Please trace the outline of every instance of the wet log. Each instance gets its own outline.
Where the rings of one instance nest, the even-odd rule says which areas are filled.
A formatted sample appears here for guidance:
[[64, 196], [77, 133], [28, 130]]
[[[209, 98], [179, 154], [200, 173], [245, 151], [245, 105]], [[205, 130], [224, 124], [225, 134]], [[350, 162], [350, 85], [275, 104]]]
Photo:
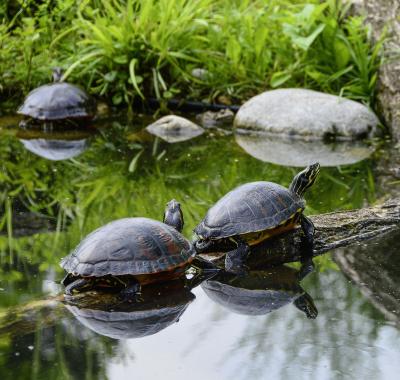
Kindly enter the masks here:
[[[338, 248], [359, 244], [366, 241], [400, 228], [400, 199], [396, 198], [379, 205], [361, 209], [348, 211], [343, 211], [318, 215], [310, 217], [315, 227], [313, 257]], [[248, 265], [252, 268], [263, 265], [278, 265], [291, 262], [299, 261], [304, 251], [304, 244], [302, 240], [303, 234], [300, 227], [290, 232], [266, 241], [256, 246], [252, 247], [251, 252], [248, 258]], [[223, 263], [223, 254], [212, 254], [202, 255], [202, 257], [212, 260], [218, 265]]]

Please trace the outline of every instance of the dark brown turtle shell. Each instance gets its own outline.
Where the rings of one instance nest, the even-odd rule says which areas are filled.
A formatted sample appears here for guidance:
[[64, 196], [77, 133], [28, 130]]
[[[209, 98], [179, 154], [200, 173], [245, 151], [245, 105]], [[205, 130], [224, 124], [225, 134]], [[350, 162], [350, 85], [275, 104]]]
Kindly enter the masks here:
[[236, 188], [228, 193], [223, 197], [212, 207], [208, 211], [205, 217], [198, 226], [194, 230], [197, 235], [204, 239], [217, 239], [270, 229], [277, 227], [286, 221], [297, 212], [302, 211], [305, 207], [305, 201], [300, 197], [283, 186], [270, 182], [259, 181], [245, 184]]
[[39, 87], [30, 92], [17, 112], [20, 114], [36, 119], [46, 121], [51, 121], [74, 118], [85, 118], [90, 119], [94, 117], [95, 113], [95, 103], [91, 97], [82, 89], [74, 85], [63, 82], [57, 82], [55, 83], [47, 84]]
[[195, 251], [192, 245], [185, 237], [172, 227], [161, 222], [146, 218], [126, 218], [111, 222], [99, 228], [87, 236], [77, 247], [73, 252], [62, 260], [61, 265], [66, 271], [76, 276], [92, 276], [99, 277], [109, 275], [134, 275], [151, 274], [168, 271], [188, 264], [195, 255]]

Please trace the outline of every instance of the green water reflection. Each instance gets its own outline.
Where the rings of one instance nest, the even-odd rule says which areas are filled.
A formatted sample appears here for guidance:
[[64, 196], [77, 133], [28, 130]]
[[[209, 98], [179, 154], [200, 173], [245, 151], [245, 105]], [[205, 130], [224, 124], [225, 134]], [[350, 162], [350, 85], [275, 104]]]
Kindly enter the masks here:
[[[400, 334], [355, 287], [348, 282], [327, 255], [318, 260], [319, 271], [304, 281], [303, 287], [314, 299], [320, 313], [315, 321], [306, 320], [294, 307], [287, 306], [270, 314], [256, 317], [232, 314], [210, 301], [199, 287], [193, 291], [196, 297], [177, 323], [152, 336], [124, 341], [118, 341], [98, 335], [83, 326], [59, 303], [37, 307], [34, 303], [48, 296], [54, 296], [62, 289], [57, 285], [63, 274], [57, 263], [90, 231], [114, 219], [129, 216], [146, 216], [161, 220], [165, 203], [173, 197], [181, 202], [186, 222], [184, 233], [191, 238], [193, 228], [212, 204], [227, 191], [242, 183], [257, 180], [268, 180], [288, 185], [298, 169], [274, 165], [259, 161], [245, 153], [230, 136], [214, 136], [207, 134], [180, 144], [170, 144], [139, 133], [137, 127], [115, 121], [89, 137], [87, 149], [80, 155], [64, 161], [49, 161], [27, 150], [12, 128], [0, 129], [0, 322], [0, 379], [120, 379], [125, 378], [152, 379], [158, 376], [174, 379], [188, 377], [195, 379], [304, 378], [389, 378], [400, 369], [394, 358], [398, 353]], [[353, 165], [336, 168], [323, 168], [318, 182], [306, 195], [308, 214], [358, 207], [373, 202], [380, 186], [374, 180], [374, 160], [369, 159]], [[25, 228], [32, 211], [41, 215], [35, 222], [40, 233]], [[14, 315], [5, 317], [11, 310], [16, 310]]]

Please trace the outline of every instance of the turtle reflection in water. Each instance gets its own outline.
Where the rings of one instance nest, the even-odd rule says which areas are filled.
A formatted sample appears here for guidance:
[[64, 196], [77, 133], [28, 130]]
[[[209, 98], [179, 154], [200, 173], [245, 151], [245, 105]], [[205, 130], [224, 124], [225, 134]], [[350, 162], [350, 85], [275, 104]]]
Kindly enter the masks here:
[[194, 230], [200, 239], [194, 244], [198, 253], [204, 253], [217, 252], [221, 245], [226, 247], [231, 241], [238, 247], [226, 254], [225, 265], [226, 270], [236, 273], [244, 272], [244, 263], [250, 250], [249, 246], [258, 244], [264, 240], [292, 229], [300, 222], [304, 235], [305, 249], [303, 254], [304, 260], [308, 262], [308, 266], [304, 266], [305, 270], [312, 270], [312, 255], [314, 227], [312, 221], [303, 214], [305, 203], [303, 196], [306, 190], [313, 185], [319, 173], [320, 165], [316, 163], [309, 166], [295, 176], [288, 189], [275, 183], [269, 182], [254, 182], [241, 185], [228, 193], [209, 209], [205, 217]]
[[83, 131], [79, 130], [51, 131], [43, 131], [35, 129], [22, 129], [17, 132], [18, 138], [25, 148], [36, 155], [49, 160], [55, 161], [66, 160], [77, 156], [83, 153], [89, 146], [88, 138], [94, 133], [88, 130]]
[[153, 284], [143, 289], [141, 297], [141, 302], [135, 303], [121, 302], [119, 298], [114, 295], [105, 293], [101, 294], [89, 293], [84, 296], [78, 295], [66, 302], [67, 309], [86, 327], [101, 335], [116, 339], [122, 339], [137, 338], [152, 335], [166, 328], [173, 323], [177, 322], [188, 306], [195, 298], [192, 292], [186, 286], [185, 282], [180, 280], [175, 280], [161, 284]]
[[211, 279], [203, 282], [201, 286], [209, 298], [215, 302], [236, 313], [250, 315], [264, 315], [280, 308], [288, 304], [292, 303], [310, 319], [314, 319], [318, 316], [318, 311], [310, 295], [303, 290], [299, 282], [301, 272], [286, 266], [273, 268], [264, 270], [251, 270], [244, 276], [237, 276], [228, 272], [222, 272]]
[[184, 224], [182, 211], [178, 202], [172, 199], [167, 205], [164, 216], [164, 223], [147, 218], [128, 218], [117, 220], [97, 229], [86, 237], [71, 254], [62, 260], [61, 265], [68, 273], [62, 282], [66, 287], [65, 291], [67, 295], [95, 288], [115, 290], [120, 290], [123, 297], [134, 298], [139, 293], [142, 285], [169, 280], [185, 276], [185, 271], [193, 259], [196, 253], [193, 246], [181, 233]]
[[60, 67], [53, 70], [53, 79], [54, 83], [46, 84], [35, 89], [30, 92], [17, 112], [29, 118], [28, 120], [22, 123], [22, 126], [33, 124], [38, 121], [44, 122], [48, 122], [64, 120], [89, 120], [94, 117], [96, 108], [94, 100], [82, 89], [69, 83], [62, 82], [62, 71]]

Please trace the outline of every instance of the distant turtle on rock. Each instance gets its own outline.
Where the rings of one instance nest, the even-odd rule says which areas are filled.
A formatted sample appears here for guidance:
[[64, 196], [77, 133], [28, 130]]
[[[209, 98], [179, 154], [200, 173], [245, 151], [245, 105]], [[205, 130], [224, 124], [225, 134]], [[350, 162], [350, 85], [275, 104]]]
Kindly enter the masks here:
[[27, 117], [37, 121], [48, 122], [64, 120], [68, 119], [75, 120], [90, 120], [95, 116], [96, 108], [95, 101], [82, 89], [72, 84], [61, 81], [62, 75], [62, 70], [56, 67], [53, 71], [53, 78], [54, 82], [49, 84], [43, 85], [33, 90], [28, 94], [23, 103], [19, 108], [17, 112]]

